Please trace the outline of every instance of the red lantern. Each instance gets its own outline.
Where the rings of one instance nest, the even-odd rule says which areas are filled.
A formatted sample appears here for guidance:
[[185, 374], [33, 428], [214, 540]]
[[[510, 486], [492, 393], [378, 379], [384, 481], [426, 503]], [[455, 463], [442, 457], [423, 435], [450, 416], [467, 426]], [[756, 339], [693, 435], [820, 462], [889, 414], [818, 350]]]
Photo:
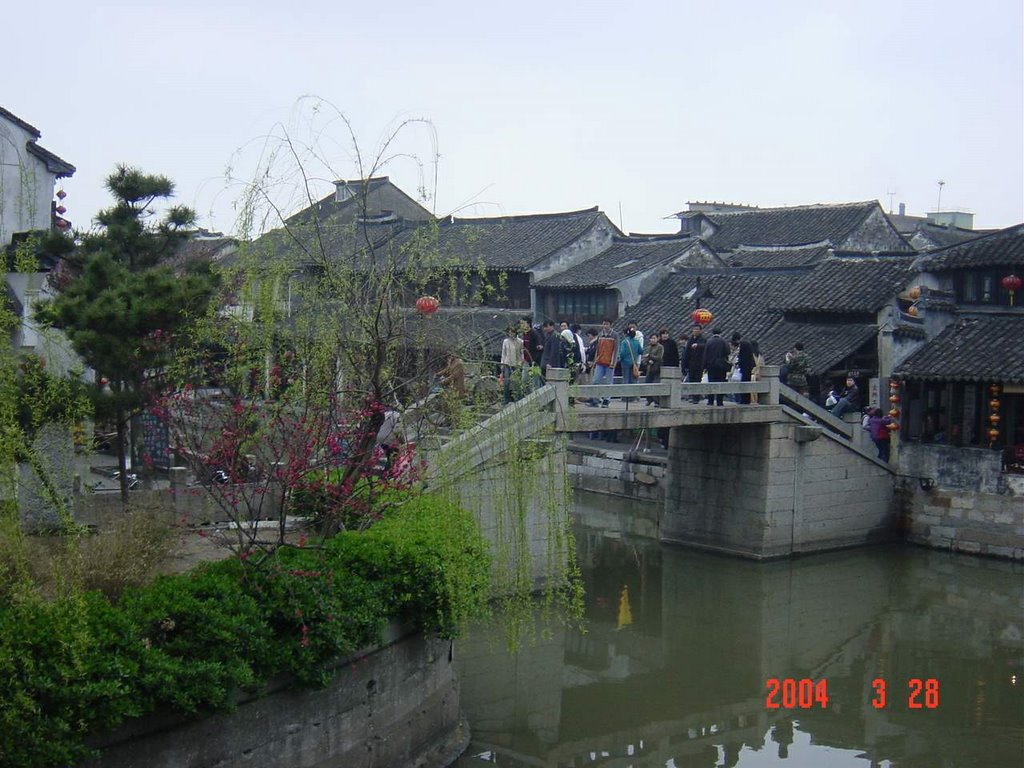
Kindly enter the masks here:
[[436, 312], [440, 305], [440, 301], [436, 297], [430, 296], [423, 296], [416, 300], [415, 306], [418, 312], [428, 315]]
[[1001, 281], [1002, 286], [1009, 292], [1010, 298], [1010, 304], [1012, 307], [1015, 292], [1020, 289], [1022, 282], [1021, 278], [1014, 274], [1003, 277]]
[[59, 199], [63, 200], [67, 195], [67, 193], [62, 189], [61, 189], [57, 191], [56, 195]]
[[915, 286], [908, 290], [908, 297], [911, 301], [915, 301], [919, 298], [921, 294], [921, 290], [920, 286]]
[[920, 313], [916, 305], [912, 305], [908, 308], [907, 313], [908, 315], [916, 317]]
[[698, 309], [693, 312], [691, 316], [694, 323], [703, 326], [708, 324], [712, 321], [713, 317], [712, 313], [706, 309]]
[[67, 212], [66, 206], [60, 205], [55, 208], [56, 213], [62, 215]]

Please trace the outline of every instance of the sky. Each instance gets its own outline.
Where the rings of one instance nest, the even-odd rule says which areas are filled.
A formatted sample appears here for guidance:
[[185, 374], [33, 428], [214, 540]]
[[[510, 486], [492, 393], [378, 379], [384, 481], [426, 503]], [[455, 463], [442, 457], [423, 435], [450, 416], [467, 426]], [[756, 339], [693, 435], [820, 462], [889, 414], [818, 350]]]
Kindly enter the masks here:
[[[99, 0], [41, 11], [27, 2], [6, 7], [0, 105], [41, 130], [40, 144], [78, 168], [65, 183], [67, 215], [80, 230], [111, 200], [102, 182], [121, 163], [175, 180], [178, 202], [193, 206], [206, 229], [236, 233], [243, 189], [264, 178], [275, 206], [291, 213], [305, 197], [297, 159], [315, 197], [330, 192], [332, 179], [384, 174], [414, 197], [422, 192], [437, 215], [485, 216], [577, 210], [597, 205], [626, 232], [676, 232], [673, 215], [691, 201], [713, 200], [767, 206], [879, 200], [887, 211], [905, 203], [908, 215], [951, 209], [975, 212], [975, 228], [1000, 228], [1024, 221], [1024, 20], [1021, 0], [822, 2], [818, 0], [726, 0], [714, 3], [679, 0], [588, 3], [525, 0], [508, 4], [435, 0], [321, 3], [205, 0], [109, 2]], [[383, 143], [397, 129], [381, 164], [373, 162]]]

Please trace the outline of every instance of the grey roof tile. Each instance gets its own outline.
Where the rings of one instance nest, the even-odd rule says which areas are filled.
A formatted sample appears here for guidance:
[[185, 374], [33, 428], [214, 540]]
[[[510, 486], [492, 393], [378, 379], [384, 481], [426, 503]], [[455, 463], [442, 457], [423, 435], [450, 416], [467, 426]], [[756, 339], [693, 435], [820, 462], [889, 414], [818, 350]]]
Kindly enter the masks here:
[[811, 362], [811, 374], [819, 375], [834, 368], [837, 364], [876, 337], [878, 327], [872, 324], [834, 323], [809, 323], [782, 321], [771, 328], [758, 342], [767, 364], [780, 365], [784, 363], [785, 353], [801, 341]]
[[26, 146], [27, 151], [43, 161], [46, 165], [48, 171], [54, 174], [58, 178], [70, 178], [76, 171], [76, 167], [33, 141], [29, 141]]
[[839, 245], [879, 207], [877, 200], [844, 204], [822, 204], [728, 212], [710, 212], [705, 214], [719, 229], [707, 240], [715, 250], [733, 250], [742, 245], [757, 246], [802, 245], [826, 242]]
[[714, 317], [711, 327], [720, 326], [728, 332], [738, 331], [751, 340], [756, 340], [782, 319], [782, 312], [771, 308], [771, 299], [793, 282], [793, 274], [767, 271], [729, 272], [684, 269], [670, 275], [635, 306], [628, 309], [623, 322], [635, 322], [643, 330], [665, 326], [677, 335], [686, 331], [692, 326], [691, 314], [697, 307], [695, 293], [699, 283], [701, 289], [711, 293], [700, 300], [700, 306], [711, 311]]
[[911, 355], [898, 367], [896, 374], [902, 377], [916, 379], [1024, 383], [1024, 345], [1020, 344], [1024, 336], [1024, 314], [964, 316]]
[[1024, 223], [981, 236], [974, 239], [923, 254], [917, 262], [922, 271], [938, 271], [966, 267], [983, 267], [1000, 265], [1024, 266]]
[[698, 241], [694, 238], [680, 235], [613, 238], [612, 246], [593, 258], [535, 284], [539, 287], [548, 288], [568, 287], [573, 288], [605, 287], [669, 262], [682, 255]]
[[765, 248], [742, 247], [727, 254], [726, 258], [730, 266], [748, 269], [766, 269], [811, 267], [829, 256], [830, 246], [826, 243], [808, 246]]
[[602, 220], [608, 223], [614, 232], [619, 232], [596, 207], [571, 212], [483, 218], [444, 219], [438, 229], [438, 249], [442, 257], [457, 263], [482, 266], [491, 269], [526, 270], [548, 256], [583, 236]]
[[810, 271], [804, 274], [773, 298], [771, 306], [790, 312], [857, 313], [876, 312], [900, 292], [917, 272], [914, 266], [915, 254], [894, 254], [886, 256], [853, 256], [848, 254], [834, 256], [824, 260]]

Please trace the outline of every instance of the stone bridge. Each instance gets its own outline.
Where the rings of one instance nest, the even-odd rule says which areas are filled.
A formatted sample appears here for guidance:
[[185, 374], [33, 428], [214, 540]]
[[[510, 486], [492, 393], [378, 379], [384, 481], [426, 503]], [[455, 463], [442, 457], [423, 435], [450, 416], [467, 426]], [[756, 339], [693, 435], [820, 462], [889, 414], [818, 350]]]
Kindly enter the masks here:
[[[432, 454], [427, 464], [432, 481], [453, 480], [469, 485], [512, 448], [532, 442], [550, 444], [555, 455], [564, 454], [568, 434], [626, 430], [668, 429], [668, 465], [664, 508], [658, 534], [665, 541], [759, 559], [858, 545], [891, 537], [894, 527], [892, 468], [877, 459], [874, 447], [857, 424], [844, 422], [779, 382], [777, 366], [765, 366], [758, 382], [682, 383], [678, 368], [663, 369], [661, 384], [572, 385], [565, 369], [548, 369], [548, 384], [452, 439]], [[715, 395], [757, 394], [757, 404], [708, 406], [702, 398]], [[607, 409], [586, 406], [590, 398], [615, 398]]]

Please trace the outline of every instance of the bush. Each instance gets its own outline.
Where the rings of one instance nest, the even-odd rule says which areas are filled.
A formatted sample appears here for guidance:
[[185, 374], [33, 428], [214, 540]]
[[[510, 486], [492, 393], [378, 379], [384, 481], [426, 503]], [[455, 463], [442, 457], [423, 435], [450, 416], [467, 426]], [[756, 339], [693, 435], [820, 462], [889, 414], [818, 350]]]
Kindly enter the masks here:
[[113, 727], [127, 717], [141, 714], [145, 709], [135, 695], [134, 683], [139, 671], [139, 656], [127, 647], [134, 633], [129, 618], [97, 593], [51, 602], [26, 597], [0, 611], [0, 764], [7, 766], [68, 765], [87, 755], [82, 738], [92, 730]]
[[68, 765], [86, 756], [85, 737], [136, 716], [165, 707], [188, 714], [231, 708], [236, 690], [256, 688], [274, 674], [289, 673], [305, 684], [326, 684], [339, 658], [377, 640], [389, 619], [410, 621], [415, 629], [453, 636], [464, 621], [485, 611], [491, 566], [475, 520], [467, 513], [431, 496], [402, 499], [400, 508], [363, 533], [344, 532], [321, 549], [282, 548], [258, 571], [236, 559], [209, 564], [187, 574], [161, 577], [148, 586], [127, 590], [116, 604], [95, 592], [56, 601], [10, 597], [0, 605], [0, 766]]

